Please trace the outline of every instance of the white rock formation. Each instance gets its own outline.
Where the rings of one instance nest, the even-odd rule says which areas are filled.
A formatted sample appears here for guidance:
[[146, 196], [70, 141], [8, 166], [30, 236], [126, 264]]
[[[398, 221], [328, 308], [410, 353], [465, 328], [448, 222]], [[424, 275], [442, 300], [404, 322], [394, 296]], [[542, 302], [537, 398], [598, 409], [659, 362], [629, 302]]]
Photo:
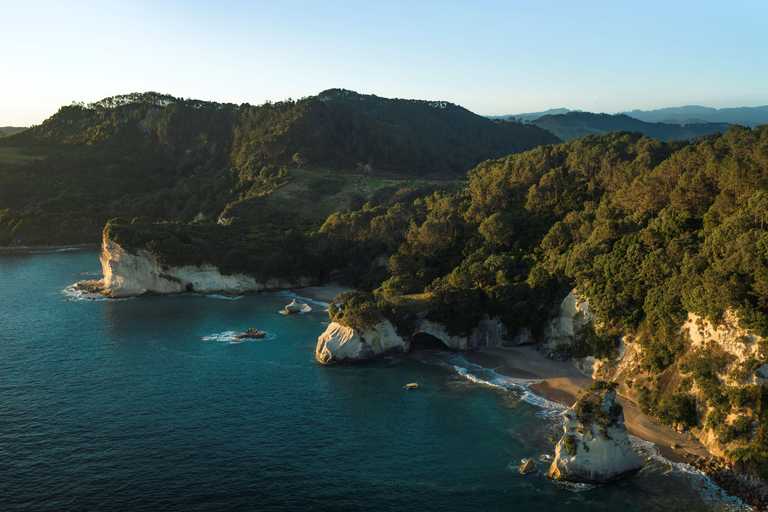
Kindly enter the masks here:
[[558, 315], [550, 319], [545, 329], [545, 337], [552, 340], [568, 340], [585, 325], [591, 321], [596, 320], [589, 310], [589, 302], [587, 298], [581, 295], [574, 289], [566, 296], [561, 305]]
[[104, 238], [100, 257], [104, 278], [99, 281], [94, 281], [85, 284], [109, 297], [122, 297], [142, 295], [146, 293], [167, 294], [193, 292], [206, 294], [215, 293], [236, 294], [259, 291], [282, 290], [314, 284], [308, 279], [303, 279], [293, 282], [275, 279], [269, 279], [263, 282], [258, 282], [252, 277], [239, 274], [233, 275], [222, 275], [217, 268], [209, 265], [197, 266], [172, 267], [166, 270], [156, 263], [151, 253], [146, 250], [139, 250], [135, 255], [127, 252], [113, 241]]
[[[420, 319], [416, 332], [420, 331], [431, 335], [443, 342], [449, 348], [456, 351], [473, 350], [480, 348], [495, 347], [499, 347], [504, 346], [505, 342], [508, 338], [508, 331], [501, 321], [497, 318], [492, 319], [484, 318], [472, 332], [469, 337], [461, 336], [451, 336], [443, 325], [426, 319]], [[519, 341], [523, 341], [528, 339], [524, 336], [515, 339]]]
[[[332, 323], [318, 340], [316, 352], [317, 360], [322, 363], [330, 363], [342, 361], [367, 360], [387, 354], [401, 352], [408, 352], [410, 348], [410, 341], [406, 341], [396, 334], [390, 321], [384, 320], [369, 331], [361, 332], [337, 323]], [[467, 337], [449, 335], [443, 325], [421, 318], [412, 334], [422, 332], [433, 336], [441, 341], [449, 348], [456, 351], [462, 351], [488, 347], [502, 347], [507, 339], [507, 330], [499, 319], [482, 319], [477, 328]], [[527, 339], [524, 335], [521, 340]]]
[[688, 318], [681, 330], [689, 335], [692, 348], [704, 348], [713, 343], [719, 345], [725, 352], [734, 356], [741, 363], [758, 352], [758, 342], [763, 339], [750, 331], [739, 327], [739, 320], [735, 312], [728, 310], [723, 314], [723, 322], [717, 326], [713, 326], [709, 321], [702, 318], [693, 313], [688, 313]]
[[373, 359], [387, 354], [407, 352], [410, 347], [410, 342], [404, 340], [398, 336], [392, 324], [387, 320], [383, 320], [370, 330], [363, 333], [354, 329], [335, 322], [331, 323], [323, 334], [318, 339], [316, 350], [316, 357], [319, 362], [325, 364], [356, 361]]
[[286, 314], [294, 314], [299, 313], [303, 311], [308, 311], [312, 309], [298, 299], [294, 299], [291, 303], [285, 306], [285, 310]]
[[[632, 448], [624, 423], [624, 417], [616, 400], [616, 391], [597, 390], [587, 393], [572, 407], [563, 413], [565, 434], [556, 447], [555, 458], [547, 475], [554, 478], [580, 482], [601, 483], [618, 478], [636, 471], [642, 467], [642, 463]], [[578, 418], [581, 403], [582, 413], [583, 424]]]

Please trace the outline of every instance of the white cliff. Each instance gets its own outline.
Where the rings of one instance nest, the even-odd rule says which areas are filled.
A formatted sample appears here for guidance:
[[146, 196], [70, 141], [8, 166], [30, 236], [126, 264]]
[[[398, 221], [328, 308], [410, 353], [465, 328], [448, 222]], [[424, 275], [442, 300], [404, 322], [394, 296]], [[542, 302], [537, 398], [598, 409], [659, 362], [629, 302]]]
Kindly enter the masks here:
[[636, 471], [642, 467], [642, 463], [632, 447], [628, 437], [620, 404], [616, 400], [616, 391], [598, 389], [587, 393], [572, 407], [563, 413], [564, 421], [564, 437], [557, 443], [555, 457], [547, 475], [554, 478], [580, 482], [603, 483], [629, 474]]
[[217, 268], [209, 265], [174, 267], [164, 269], [156, 263], [151, 253], [146, 250], [138, 250], [136, 254], [131, 254], [114, 242], [104, 238], [100, 258], [104, 279], [85, 283], [86, 287], [111, 297], [122, 297], [142, 295], [146, 293], [165, 294], [192, 292], [207, 294], [215, 293], [236, 294], [261, 291], [280, 290], [311, 285], [310, 279], [302, 279], [292, 282], [276, 279], [258, 281], [252, 277], [240, 274], [222, 275]]
[[398, 336], [392, 324], [387, 320], [383, 320], [365, 333], [332, 321], [324, 333], [319, 337], [316, 349], [316, 357], [319, 362], [325, 364], [340, 362], [347, 362], [373, 359], [387, 354], [408, 352], [411, 343]]
[[[357, 360], [367, 360], [393, 353], [410, 351], [410, 341], [399, 337], [390, 322], [385, 319], [369, 330], [361, 331], [333, 322], [318, 339], [316, 354], [317, 360], [324, 364], [339, 362], [349, 362]], [[426, 333], [438, 339], [448, 348], [455, 351], [462, 351], [488, 347], [501, 347], [508, 341], [506, 328], [499, 319], [483, 319], [468, 337], [450, 335], [443, 325], [423, 318], [418, 321], [413, 334]], [[525, 342], [527, 332], [515, 339]]]
[[576, 334], [588, 323], [595, 321], [595, 318], [590, 311], [588, 298], [580, 294], [574, 289], [564, 299], [556, 315], [549, 320], [544, 329], [544, 342], [542, 346], [542, 352], [556, 359], [562, 358], [562, 354], [568, 354], [568, 347]]

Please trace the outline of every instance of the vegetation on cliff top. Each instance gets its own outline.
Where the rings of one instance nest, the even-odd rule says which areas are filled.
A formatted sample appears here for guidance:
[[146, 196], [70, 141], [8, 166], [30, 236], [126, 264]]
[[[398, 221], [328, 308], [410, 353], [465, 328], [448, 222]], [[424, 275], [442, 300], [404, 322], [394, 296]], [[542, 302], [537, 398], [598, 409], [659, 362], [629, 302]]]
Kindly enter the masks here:
[[[313, 97], [264, 104], [260, 106], [225, 104], [184, 99], [153, 93], [136, 93], [108, 98], [89, 105], [75, 103], [64, 107], [39, 126], [0, 139], [0, 245], [97, 243], [104, 224], [113, 217], [139, 218], [146, 222], [189, 222], [198, 218], [214, 220], [245, 200], [255, 204], [245, 209], [260, 208], [258, 199], [291, 180], [296, 170], [310, 170], [336, 178], [352, 175], [375, 176], [405, 180], [440, 179], [448, 181], [463, 178], [466, 170], [483, 160], [533, 148], [537, 145], [556, 142], [556, 137], [536, 127], [496, 123], [451, 104], [385, 99], [334, 89]], [[323, 196], [322, 188], [333, 188], [333, 180], [309, 192], [311, 197]], [[347, 201], [339, 209], [358, 208], [369, 198], [361, 196], [362, 202]]]

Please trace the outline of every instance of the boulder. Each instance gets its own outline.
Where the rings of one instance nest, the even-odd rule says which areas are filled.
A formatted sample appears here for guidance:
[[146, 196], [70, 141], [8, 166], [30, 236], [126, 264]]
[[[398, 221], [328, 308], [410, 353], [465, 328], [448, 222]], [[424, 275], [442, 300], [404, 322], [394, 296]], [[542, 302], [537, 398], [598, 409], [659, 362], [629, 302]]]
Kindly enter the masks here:
[[263, 339], [267, 333], [253, 328], [249, 328], [245, 331], [240, 333], [235, 336], [236, 339]]
[[623, 409], [616, 399], [616, 392], [603, 382], [599, 381], [588, 389], [574, 406], [564, 412], [564, 435], [556, 447], [555, 458], [548, 472], [548, 476], [558, 479], [580, 482], [595, 483], [602, 483], [631, 474], [642, 468], [642, 463], [632, 447], [624, 423]]
[[528, 459], [523, 465], [521, 465], [519, 469], [520, 473], [524, 474], [534, 470], [535, 466], [532, 460]]

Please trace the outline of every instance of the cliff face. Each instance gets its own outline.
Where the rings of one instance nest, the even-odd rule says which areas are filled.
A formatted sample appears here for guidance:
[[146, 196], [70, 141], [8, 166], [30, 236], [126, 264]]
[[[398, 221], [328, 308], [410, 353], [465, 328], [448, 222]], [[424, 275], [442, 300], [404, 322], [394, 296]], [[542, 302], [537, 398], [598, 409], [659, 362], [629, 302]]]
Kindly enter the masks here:
[[555, 359], [561, 359], [563, 355], [568, 353], [568, 348], [574, 336], [582, 327], [595, 319], [589, 309], [589, 300], [573, 289], [561, 304], [558, 314], [549, 320], [544, 331], [544, 343], [541, 348], [542, 352]]
[[[368, 331], [359, 331], [335, 322], [330, 324], [326, 331], [319, 337], [316, 352], [317, 360], [324, 364], [367, 360], [393, 353], [408, 352], [410, 348], [410, 342], [397, 335], [391, 322], [384, 320]], [[498, 319], [483, 319], [469, 337], [451, 336], [441, 324], [421, 318], [412, 334], [425, 333], [435, 337], [452, 350], [461, 351], [489, 347], [496, 347], [527, 340], [524, 336], [507, 341], [507, 330]]]
[[626, 475], [636, 471], [642, 467], [642, 463], [633, 450], [627, 434], [621, 405], [616, 401], [616, 392], [607, 390], [594, 390], [588, 392], [571, 408], [564, 412], [564, 437], [557, 443], [555, 457], [547, 475], [557, 479], [594, 483], [603, 483]]
[[104, 278], [100, 281], [86, 283], [89, 287], [111, 297], [122, 297], [142, 295], [146, 293], [167, 294], [194, 292], [207, 294], [214, 293], [236, 294], [261, 291], [281, 290], [315, 284], [309, 279], [301, 279], [295, 282], [273, 279], [258, 282], [252, 276], [238, 275], [222, 275], [217, 268], [208, 265], [198, 266], [172, 267], [165, 270], [156, 263], [152, 255], [146, 250], [140, 250], [135, 254], [130, 254], [117, 244], [105, 237], [103, 241], [100, 257]]
[[331, 323], [324, 333], [318, 339], [318, 343], [316, 347], [316, 357], [319, 362], [325, 364], [366, 360], [373, 359], [384, 355], [408, 352], [411, 343], [397, 336], [393, 325], [387, 320], [383, 320], [368, 331], [362, 332], [335, 322]]
[[[658, 390], [660, 396], [682, 393], [690, 394], [696, 401], [696, 414], [699, 424], [690, 428], [691, 433], [700, 440], [710, 453], [727, 458], [728, 452], [741, 445], [749, 438], [749, 433], [738, 442], [731, 440], [721, 442], [722, 428], [731, 426], [741, 416], [755, 419], [748, 403], [737, 406], [726, 402], [724, 415], [709, 428], [705, 427], [709, 414], [716, 409], [706, 398], [711, 392], [700, 387], [686, 363], [702, 355], [717, 368], [713, 375], [716, 380], [708, 385], [719, 387], [723, 392], [727, 388], [743, 388], [768, 382], [768, 364], [759, 364], [765, 360], [760, 350], [764, 340], [748, 330], [741, 328], [734, 312], [725, 312], [722, 323], [716, 326], [693, 313], [689, 313], [686, 321], [679, 329], [685, 340], [685, 348], [675, 363], [656, 376], [642, 370], [644, 348], [629, 335], [624, 336], [613, 359], [597, 359], [590, 357], [573, 361], [582, 374], [594, 379], [610, 380], [619, 383], [618, 392], [639, 404], [646, 390]], [[681, 431], [689, 429], [684, 425], [673, 421], [670, 425]]]

